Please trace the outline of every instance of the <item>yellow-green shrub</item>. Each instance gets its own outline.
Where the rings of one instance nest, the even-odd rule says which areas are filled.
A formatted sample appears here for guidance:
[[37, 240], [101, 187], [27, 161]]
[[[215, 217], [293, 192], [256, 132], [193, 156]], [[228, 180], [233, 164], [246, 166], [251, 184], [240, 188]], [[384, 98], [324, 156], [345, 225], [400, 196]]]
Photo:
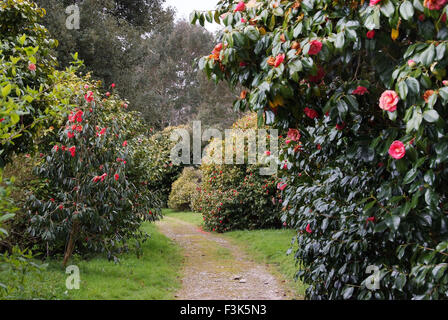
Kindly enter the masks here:
[[197, 188], [200, 183], [201, 179], [201, 173], [200, 171], [190, 167], [186, 167], [183, 171], [180, 177], [173, 183], [171, 192], [168, 203], [169, 208], [177, 210], [191, 210], [191, 206], [192, 198], [195, 193]]

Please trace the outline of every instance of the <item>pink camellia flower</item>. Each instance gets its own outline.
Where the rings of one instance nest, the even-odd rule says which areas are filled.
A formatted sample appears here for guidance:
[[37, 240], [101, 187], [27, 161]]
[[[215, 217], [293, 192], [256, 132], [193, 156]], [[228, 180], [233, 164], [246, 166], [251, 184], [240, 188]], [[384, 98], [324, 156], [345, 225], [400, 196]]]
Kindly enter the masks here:
[[280, 183], [277, 184], [277, 188], [282, 191], [287, 187], [287, 184], [285, 183], [278, 182]]
[[28, 67], [29, 70], [32, 71], [36, 71], [36, 65], [32, 63], [30, 63]]
[[72, 157], [75, 157], [76, 151], [76, 147], [74, 146], [68, 149], [71, 154]]
[[53, 151], [58, 152], [59, 151], [59, 147], [60, 146], [56, 145], [53, 147]]
[[380, 0], [370, 0], [370, 6], [374, 6], [378, 4], [378, 3], [382, 1]]
[[103, 182], [108, 175], [106, 174], [108, 173], [104, 173], [100, 178], [101, 178], [101, 182]]
[[275, 60], [274, 66], [277, 67], [279, 67], [283, 62], [286, 56], [284, 55], [286, 54], [281, 54], [277, 55], [277, 56]]
[[128, 145], [127, 141], [124, 141], [122, 146], [125, 147]]
[[89, 89], [89, 85], [85, 84], [84, 87], [85, 90], [88, 90]]
[[404, 144], [400, 141], [396, 140], [398, 141], [394, 141], [391, 145], [389, 151], [390, 156], [395, 159], [401, 159], [405, 156], [406, 152], [406, 150]]
[[424, 0], [424, 6], [430, 10], [438, 10], [442, 9], [444, 5], [448, 2], [448, 0]]
[[285, 142], [286, 144], [290, 144], [291, 142], [291, 140], [286, 140]]
[[268, 157], [269, 155], [270, 157], [271, 153], [270, 151], [266, 151], [265, 153]]
[[312, 230], [310, 224], [308, 224], [305, 230], [306, 230], [307, 233], [311, 234], [312, 232]]
[[300, 132], [296, 129], [292, 129], [290, 128], [288, 132], [288, 138], [294, 141], [298, 141], [300, 140], [301, 136]]
[[316, 40], [312, 40], [310, 43], [310, 47], [308, 53], [310, 55], [316, 55], [321, 51], [322, 47], [322, 43], [320, 41]]
[[442, 83], [444, 86], [448, 86], [448, 80], [443, 80]]
[[241, 18], [241, 23], [246, 23], [247, 21], [243, 18]]
[[94, 99], [94, 95], [92, 91], [88, 91], [85, 96], [85, 100], [89, 103], [93, 101]]
[[114, 177], [117, 182], [119, 179], [119, 174], [115, 174]]
[[318, 117], [318, 113], [313, 109], [311, 109], [307, 107], [304, 110], [304, 112], [309, 118], [314, 119]]
[[362, 86], [358, 86], [352, 93], [352, 94], [357, 95], [363, 95], [367, 93], [368, 93], [368, 92], [367, 88], [366, 88]]
[[115, 83], [112, 83], [111, 86], [111, 88], [115, 88], [116, 84], [115, 86]]
[[373, 39], [375, 35], [375, 30], [371, 30], [367, 32], [366, 37], [369, 39]]
[[391, 90], [387, 90], [381, 95], [379, 104], [381, 109], [385, 110], [386, 111], [392, 112], [396, 111], [396, 107], [398, 103], [399, 99], [398, 95], [395, 91]]
[[110, 97], [111, 93], [110, 92], [106, 92], [106, 96], [109, 97]]
[[409, 67], [413, 67], [417, 64], [416, 63], [414, 60], [410, 59], [411, 60], [407, 60], [409, 61], [407, 62]]
[[235, 12], [244, 11], [246, 9], [246, 5], [245, 5], [244, 1], [240, 1], [237, 5], [234, 11]]

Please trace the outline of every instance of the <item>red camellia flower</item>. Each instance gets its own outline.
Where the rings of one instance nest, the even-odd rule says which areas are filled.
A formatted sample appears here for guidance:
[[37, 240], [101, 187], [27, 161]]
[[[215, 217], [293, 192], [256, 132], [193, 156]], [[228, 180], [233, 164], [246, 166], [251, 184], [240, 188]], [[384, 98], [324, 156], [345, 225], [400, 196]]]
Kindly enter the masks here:
[[367, 88], [366, 88], [362, 86], [358, 86], [352, 93], [352, 94], [357, 95], [363, 95], [367, 93], [368, 93], [368, 92]]
[[67, 135], [69, 139], [73, 138], [75, 136], [74, 133], [70, 132], [68, 132]]
[[244, 67], [248, 65], [246, 62], [240, 62], [239, 66], [240, 64], [240, 67]]
[[316, 146], [318, 150], [321, 150], [322, 148], [320, 144], [316, 144], [318, 145]]
[[370, 217], [365, 220], [368, 222], [374, 222], [375, 221], [375, 217]]
[[392, 112], [396, 111], [396, 107], [398, 103], [399, 99], [398, 95], [395, 91], [391, 90], [387, 90], [381, 95], [380, 100], [380, 108], [386, 111]]
[[277, 188], [282, 191], [287, 187], [287, 184], [285, 183], [278, 182], [280, 183], [277, 184]]
[[325, 73], [324, 69], [320, 66], [319, 65], [318, 70], [316, 75], [310, 75], [308, 79], [309, 79], [309, 81], [314, 83], [318, 83], [325, 77]]
[[431, 10], [438, 10], [442, 9], [444, 5], [448, 2], [448, 0], [424, 0], [424, 6]]
[[405, 155], [406, 154], [406, 150], [404, 144], [400, 141], [397, 140], [392, 143], [389, 149], [389, 155], [393, 158], [399, 160], [397, 159], [402, 159]]
[[306, 228], [306, 232], [310, 234], [312, 233], [312, 230], [310, 224], [308, 224]]
[[59, 150], [59, 146], [55, 145], [53, 148], [53, 151], [58, 152]]
[[126, 147], [128, 143], [126, 142], [128, 141], [124, 141], [122, 146], [125, 147]]
[[276, 58], [274, 63], [274, 67], [279, 67], [283, 62], [286, 56], [284, 55], [286, 54], [278, 54]]
[[322, 47], [322, 43], [320, 41], [316, 40], [312, 40], [310, 43], [310, 47], [308, 53], [310, 55], [316, 55], [321, 51]]
[[117, 182], [119, 179], [119, 174], [115, 174], [114, 177]]
[[268, 157], [269, 155], [270, 157], [271, 153], [270, 151], [266, 151], [265, 153]]
[[288, 132], [288, 138], [294, 141], [298, 141], [300, 140], [301, 136], [300, 132], [296, 129], [292, 129], [290, 128]]
[[29, 70], [32, 71], [36, 71], [36, 65], [32, 63], [30, 63], [28, 67]]
[[97, 132], [97, 136], [99, 137], [105, 135], [105, 134], [107, 130], [108, 129], [104, 128], [99, 132]]
[[237, 5], [234, 11], [235, 12], [244, 11], [246, 7], [244, 1], [240, 1]]
[[88, 91], [85, 96], [85, 100], [89, 103], [93, 101], [94, 99], [94, 95], [92, 91]]
[[336, 124], [336, 129], [339, 130], [343, 130], [345, 128], [346, 124], [347, 123], [343, 122], [340, 124]]
[[314, 119], [318, 117], [318, 113], [313, 109], [311, 109], [307, 107], [304, 110], [305, 113], [309, 118]]
[[6, 120], [4, 119], [6, 118], [1, 118], [0, 121], [0, 123]]
[[56, 201], [54, 200], [56, 199], [52, 198], [49, 200], [54, 203]]
[[375, 35], [375, 31], [373, 30], [371, 30], [367, 32], [366, 37], [369, 39], [373, 39]]
[[374, 6], [378, 4], [378, 3], [382, 1], [380, 0], [370, 0], [370, 6]]
[[72, 157], [75, 157], [76, 151], [76, 147], [74, 146], [68, 149], [69, 153], [70, 152]]
[[111, 86], [111, 88], [115, 88], [116, 84], [115, 86], [115, 83], [112, 83]]

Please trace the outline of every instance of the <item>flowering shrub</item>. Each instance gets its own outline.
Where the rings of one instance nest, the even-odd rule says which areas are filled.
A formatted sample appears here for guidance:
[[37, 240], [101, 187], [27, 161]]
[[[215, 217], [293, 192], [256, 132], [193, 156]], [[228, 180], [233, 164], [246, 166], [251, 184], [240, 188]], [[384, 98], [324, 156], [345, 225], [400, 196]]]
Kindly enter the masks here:
[[169, 208], [177, 210], [191, 210], [191, 206], [192, 198], [197, 188], [201, 181], [201, 172], [190, 167], [185, 167], [180, 177], [174, 182], [172, 186], [172, 190], [170, 194], [168, 204]]
[[[212, 78], [247, 87], [245, 97], [235, 102], [235, 108], [254, 110], [269, 123], [285, 131], [296, 129], [302, 134], [299, 141], [291, 141], [283, 151], [283, 157], [292, 166], [283, 177], [285, 214], [282, 219], [298, 229], [296, 258], [300, 261], [297, 276], [308, 285], [307, 297], [313, 299], [448, 299], [448, 210], [446, 198], [448, 174], [446, 167], [448, 156], [447, 123], [448, 83], [445, 79], [448, 56], [447, 1], [413, 0], [337, 1], [327, 0], [279, 1], [237, 1], [225, 0], [219, 3], [215, 13], [192, 13], [192, 22], [216, 19], [226, 26], [218, 39], [221, 49], [218, 54], [202, 58], [198, 65]], [[370, 267], [379, 268], [374, 276], [379, 287], [372, 290]]]
[[[281, 196], [277, 188], [278, 180], [277, 176], [263, 176], [259, 174], [260, 165], [245, 164], [241, 165], [233, 165], [210, 163], [204, 162], [205, 158], [212, 158], [216, 156], [214, 153], [215, 147], [224, 146], [223, 140], [213, 139], [208, 147], [200, 169], [202, 173], [202, 185], [197, 189], [198, 193], [193, 198], [192, 206], [194, 211], [202, 213], [205, 227], [210, 231], [223, 232], [239, 229], [255, 229], [280, 227]], [[253, 113], [235, 122], [233, 129], [256, 129], [257, 118]]]
[[86, 83], [72, 99], [78, 106], [71, 111], [65, 124], [56, 135], [56, 141], [36, 169], [36, 174], [47, 182], [45, 186], [35, 191], [28, 200], [29, 222], [28, 232], [37, 239], [39, 245], [44, 245], [46, 251], [57, 252], [65, 249], [63, 263], [66, 263], [75, 249], [79, 252], [107, 252], [110, 257], [126, 245], [126, 240], [134, 238], [140, 241], [147, 238], [139, 229], [142, 221], [154, 221], [160, 217], [159, 203], [146, 186], [137, 183], [133, 178], [139, 174], [134, 168], [140, 166], [139, 159], [134, 159], [130, 155], [127, 139], [133, 137], [132, 127], [125, 125], [135, 120], [136, 114], [124, 112], [124, 103], [111, 96], [100, 101], [100, 92], [93, 86]]

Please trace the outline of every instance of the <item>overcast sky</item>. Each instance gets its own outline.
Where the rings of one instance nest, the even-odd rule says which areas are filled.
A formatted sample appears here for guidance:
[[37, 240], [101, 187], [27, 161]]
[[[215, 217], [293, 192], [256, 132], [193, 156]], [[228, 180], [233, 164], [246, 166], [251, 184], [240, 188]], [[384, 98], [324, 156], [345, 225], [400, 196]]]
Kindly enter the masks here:
[[[211, 10], [215, 8], [218, 0], [166, 0], [166, 6], [170, 6], [175, 8], [177, 12], [177, 19], [184, 19], [189, 20], [189, 16], [192, 11], [197, 10], [203, 11], [204, 10]], [[210, 31], [216, 31], [219, 27], [217, 23], [210, 24], [206, 23], [205, 27]]]

